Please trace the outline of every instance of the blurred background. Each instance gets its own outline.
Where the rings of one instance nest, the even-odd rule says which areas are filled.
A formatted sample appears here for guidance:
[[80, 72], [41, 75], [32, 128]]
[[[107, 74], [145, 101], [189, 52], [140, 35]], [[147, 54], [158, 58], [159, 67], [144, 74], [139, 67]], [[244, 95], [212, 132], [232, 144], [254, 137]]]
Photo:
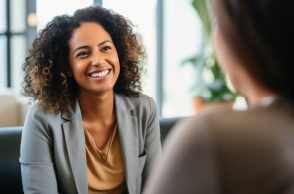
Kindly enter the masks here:
[[25, 118], [26, 112], [29, 107], [27, 97], [21, 97], [20, 91], [23, 78], [21, 67], [25, 60], [27, 54], [27, 50], [38, 32], [57, 15], [67, 14], [72, 15], [74, 11], [97, 3], [122, 15], [132, 21], [136, 26], [133, 30], [141, 37], [148, 54], [148, 63], [144, 65], [147, 72], [142, 78], [143, 86], [143, 93], [154, 98], [158, 107], [159, 116], [165, 118], [190, 116], [196, 114], [205, 106], [223, 104], [229, 104], [236, 109], [243, 109], [247, 107], [243, 98], [239, 97], [231, 86], [226, 76], [218, 67], [214, 55], [210, 35], [210, 30], [213, 17], [210, 6], [209, 0], [95, 0], [0, 0], [0, 115], [5, 115], [0, 122], [0, 127], [17, 126], [22, 126]]

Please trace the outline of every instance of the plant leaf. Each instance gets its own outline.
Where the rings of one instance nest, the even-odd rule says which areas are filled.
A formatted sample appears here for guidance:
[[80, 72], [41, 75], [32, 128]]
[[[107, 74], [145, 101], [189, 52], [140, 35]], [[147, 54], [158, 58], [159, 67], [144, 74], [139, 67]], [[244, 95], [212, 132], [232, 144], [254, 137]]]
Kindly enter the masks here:
[[183, 66], [189, 62], [192, 64], [194, 65], [192, 66], [197, 66], [198, 62], [201, 60], [203, 60], [203, 58], [200, 54], [199, 56], [193, 57], [185, 60], [181, 62], [180, 66], [182, 67]]
[[211, 31], [212, 19], [213, 19], [210, 13], [213, 11], [207, 9], [211, 9], [209, 4], [210, 3], [205, 0], [193, 0], [192, 4], [195, 9], [196, 9], [198, 13], [200, 18], [201, 18], [204, 28], [208, 36], [209, 37], [210, 37]]

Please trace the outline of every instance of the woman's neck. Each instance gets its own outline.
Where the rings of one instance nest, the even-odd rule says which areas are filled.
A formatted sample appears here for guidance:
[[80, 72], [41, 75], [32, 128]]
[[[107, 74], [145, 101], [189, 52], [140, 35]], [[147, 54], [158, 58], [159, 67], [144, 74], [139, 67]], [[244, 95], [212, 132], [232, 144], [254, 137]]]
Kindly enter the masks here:
[[113, 90], [102, 93], [94, 93], [83, 90], [79, 90], [78, 94], [78, 98], [81, 111], [82, 115], [83, 122], [99, 122], [101, 123], [108, 122], [115, 119], [114, 104], [114, 92]]

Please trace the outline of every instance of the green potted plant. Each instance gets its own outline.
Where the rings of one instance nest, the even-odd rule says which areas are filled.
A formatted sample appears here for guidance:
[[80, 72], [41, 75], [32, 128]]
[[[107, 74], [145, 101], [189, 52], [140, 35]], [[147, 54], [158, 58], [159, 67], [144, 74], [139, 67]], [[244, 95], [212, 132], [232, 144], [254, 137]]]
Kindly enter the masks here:
[[195, 95], [194, 102], [196, 114], [202, 107], [202, 106], [208, 102], [213, 102], [213, 104], [221, 102], [231, 102], [235, 100], [237, 93], [228, 88], [227, 80], [224, 72], [220, 68], [217, 63], [214, 52], [212, 44], [211, 35], [211, 30], [213, 19], [213, 15], [211, 5], [211, 0], [193, 0], [192, 3], [193, 6], [196, 10], [202, 22], [205, 33], [204, 48], [202, 52], [194, 57], [191, 58], [184, 61], [181, 65], [192, 64], [195, 68], [197, 73], [196, 80], [194, 85], [191, 89], [194, 97]]

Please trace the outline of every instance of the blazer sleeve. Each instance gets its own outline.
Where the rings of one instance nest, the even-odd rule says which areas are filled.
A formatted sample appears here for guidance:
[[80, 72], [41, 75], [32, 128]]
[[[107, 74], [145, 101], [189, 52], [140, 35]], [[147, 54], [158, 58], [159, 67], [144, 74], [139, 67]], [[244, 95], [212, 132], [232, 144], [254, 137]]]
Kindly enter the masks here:
[[154, 172], [151, 176], [142, 194], [177, 194], [181, 193], [190, 194], [198, 193], [213, 194], [217, 194], [218, 192], [217, 176], [216, 171], [215, 160], [211, 142], [211, 137], [206, 126], [190, 120], [188, 119], [177, 124], [167, 139], [164, 146], [164, 152], [162, 160], [156, 165]]
[[161, 152], [160, 131], [159, 122], [156, 103], [153, 99], [154, 98], [149, 97], [150, 107], [150, 112], [147, 124], [147, 129], [145, 141], [144, 146], [146, 150], [147, 154], [146, 160], [143, 171], [142, 176], [142, 188], [144, 188], [145, 183], [151, 172], [156, 162], [161, 156], [162, 152]]
[[48, 128], [48, 124], [45, 113], [42, 111], [38, 111], [38, 106], [33, 106], [29, 111], [27, 115], [23, 130], [20, 151], [20, 157], [22, 180], [24, 193], [52, 193], [50, 194], [58, 193], [57, 182], [54, 168], [53, 157], [53, 147], [52, 136]]

